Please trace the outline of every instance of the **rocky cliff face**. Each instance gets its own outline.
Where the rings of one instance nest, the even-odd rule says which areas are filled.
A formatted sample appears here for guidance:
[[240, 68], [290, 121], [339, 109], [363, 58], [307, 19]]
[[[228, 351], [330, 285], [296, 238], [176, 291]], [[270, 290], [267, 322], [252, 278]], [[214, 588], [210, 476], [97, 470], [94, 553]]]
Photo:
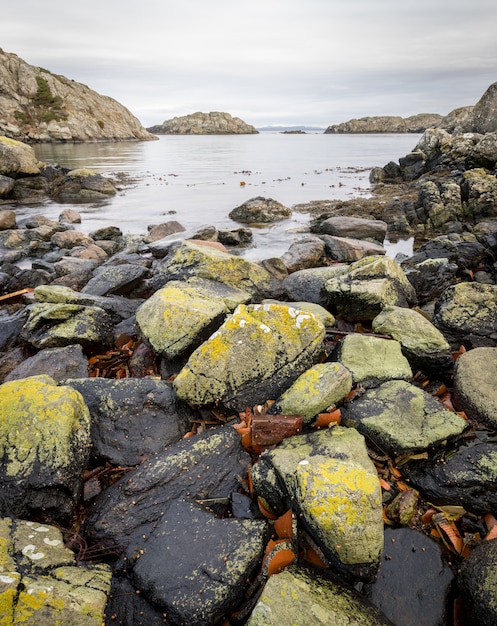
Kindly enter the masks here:
[[497, 82], [491, 84], [474, 107], [472, 107], [467, 119], [463, 120], [459, 126], [458, 130], [462, 132], [470, 132], [483, 134], [488, 133], [492, 133], [497, 131]]
[[148, 140], [154, 138], [126, 108], [110, 97], [100, 95], [86, 86], [59, 75], [52, 74], [47, 70], [27, 64], [15, 54], [7, 53], [0, 49], [0, 135], [27, 142], [122, 140]]
[[426, 128], [433, 127], [437, 127], [442, 119], [442, 116], [437, 114], [419, 114], [404, 118], [397, 116], [379, 116], [365, 117], [357, 119], [352, 119], [347, 122], [329, 126], [326, 130], [324, 134], [344, 134], [348, 133], [352, 134], [369, 133], [422, 133]]
[[148, 130], [156, 134], [189, 134], [202, 135], [213, 134], [217, 135], [228, 134], [258, 134], [256, 128], [246, 123], [242, 120], [227, 113], [221, 112], [212, 112], [208, 113], [196, 112], [196, 113], [167, 120], [160, 125], [149, 128]]

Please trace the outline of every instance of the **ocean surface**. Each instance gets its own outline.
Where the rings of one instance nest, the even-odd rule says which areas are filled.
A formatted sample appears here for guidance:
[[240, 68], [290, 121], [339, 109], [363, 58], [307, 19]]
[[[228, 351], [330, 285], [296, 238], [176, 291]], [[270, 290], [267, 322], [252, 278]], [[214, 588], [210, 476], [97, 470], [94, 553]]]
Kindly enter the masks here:
[[[420, 135], [387, 134], [369, 135], [326, 135], [322, 133], [288, 134], [264, 131], [257, 135], [203, 136], [161, 136], [157, 141], [137, 142], [73, 144], [42, 144], [33, 146], [38, 159], [73, 169], [87, 166], [111, 177], [123, 172], [133, 180], [107, 202], [88, 204], [59, 204], [48, 201], [41, 204], [17, 207], [16, 212], [21, 216], [38, 212], [56, 220], [64, 208], [75, 208], [82, 214], [82, 224], [76, 227], [87, 233], [106, 225], [118, 225], [124, 233], [146, 234], [148, 226], [175, 219], [188, 229], [208, 225], [225, 228], [241, 227], [227, 216], [233, 208], [256, 196], [270, 197], [289, 207], [314, 200], [349, 199], [370, 194], [369, 175], [371, 168], [395, 161], [413, 150]], [[305, 231], [309, 221], [309, 214], [295, 211], [291, 219], [259, 228], [253, 228], [254, 241], [252, 246], [240, 252], [245, 258], [260, 259], [281, 255]], [[398, 251], [409, 252], [410, 241], [387, 244], [387, 251], [392, 257]]]

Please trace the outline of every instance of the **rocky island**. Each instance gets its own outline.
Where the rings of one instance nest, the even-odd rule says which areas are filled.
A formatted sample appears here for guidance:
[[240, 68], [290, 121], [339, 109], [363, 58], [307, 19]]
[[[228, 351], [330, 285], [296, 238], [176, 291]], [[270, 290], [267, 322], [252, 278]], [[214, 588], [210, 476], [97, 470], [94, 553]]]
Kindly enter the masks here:
[[151, 132], [157, 134], [201, 135], [249, 134], [258, 134], [257, 129], [253, 126], [246, 123], [238, 117], [232, 117], [229, 113], [221, 112], [211, 112], [209, 113], [197, 112], [192, 114], [174, 118], [165, 121], [160, 125], [154, 126], [147, 129]]
[[418, 114], [405, 118], [398, 116], [370, 116], [357, 119], [353, 119], [339, 124], [331, 125], [325, 130], [325, 134], [351, 134], [374, 133], [422, 133], [426, 128], [439, 126], [443, 118], [443, 115], [433, 114]]
[[148, 140], [155, 139], [128, 110], [114, 99], [101, 95], [84, 85], [42, 68], [30, 65], [14, 54], [5, 52], [0, 48], [0, 134], [18, 140], [28, 142], [70, 142]]

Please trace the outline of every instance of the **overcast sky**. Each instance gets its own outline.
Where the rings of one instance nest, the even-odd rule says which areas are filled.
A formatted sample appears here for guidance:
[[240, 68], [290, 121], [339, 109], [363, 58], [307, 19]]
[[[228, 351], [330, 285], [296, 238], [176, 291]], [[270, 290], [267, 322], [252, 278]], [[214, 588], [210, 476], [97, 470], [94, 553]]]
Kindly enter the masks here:
[[423, 112], [446, 114], [456, 107], [475, 104], [489, 85], [497, 80], [497, 0], [244, 0], [88, 0], [81, 2], [62, 0], [13, 0], [3, 3], [0, 18], [0, 47], [32, 64], [82, 83], [123, 103], [147, 127], [173, 117], [199, 111], [225, 111], [254, 125], [314, 125], [324, 127], [356, 117], [372, 115], [411, 115]]

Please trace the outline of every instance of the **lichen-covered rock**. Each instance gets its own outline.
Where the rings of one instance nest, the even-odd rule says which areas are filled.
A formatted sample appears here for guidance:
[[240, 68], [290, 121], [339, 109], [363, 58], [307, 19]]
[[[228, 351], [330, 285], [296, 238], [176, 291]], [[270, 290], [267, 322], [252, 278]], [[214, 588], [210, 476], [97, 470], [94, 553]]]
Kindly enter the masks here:
[[315, 416], [330, 407], [344, 400], [352, 388], [352, 375], [348, 369], [337, 363], [318, 363], [301, 374], [291, 387], [282, 394], [271, 408], [272, 413], [278, 412], [282, 414], [302, 416], [304, 424], [309, 424]]
[[462, 561], [458, 578], [458, 583], [461, 593], [463, 604], [470, 612], [475, 624], [479, 626], [494, 626], [497, 622], [497, 581], [496, 577], [497, 565], [497, 539], [489, 541], [484, 541], [472, 551], [468, 557]]
[[383, 256], [373, 256], [364, 258], [338, 271], [335, 276], [326, 281], [324, 289], [328, 297], [328, 306], [348, 319], [357, 320], [371, 320], [384, 308], [389, 305], [400, 306], [407, 306], [416, 302], [416, 296], [414, 290], [399, 265], [389, 257]]
[[269, 289], [271, 277], [269, 273], [261, 266], [237, 256], [226, 253], [209, 246], [203, 246], [190, 242], [183, 242], [175, 251], [170, 254], [158, 268], [158, 275], [163, 279], [164, 283], [174, 280], [185, 280], [192, 277], [201, 277], [222, 283], [235, 288], [244, 290], [251, 294], [265, 292]]
[[213, 336], [196, 349], [174, 381], [174, 386], [179, 397], [197, 406], [218, 402], [231, 409], [239, 411], [278, 396], [296, 380], [300, 374], [317, 362], [323, 353], [324, 325], [311, 313], [282, 305], [266, 304], [262, 305], [240, 305]]
[[447, 438], [456, 436], [463, 432], [467, 426], [467, 422], [459, 414], [448, 410], [432, 396], [423, 390], [407, 382], [391, 380], [382, 384], [378, 388], [368, 390], [359, 398], [349, 404], [343, 418], [345, 425], [356, 428], [377, 445], [379, 449], [393, 455], [416, 451], [423, 451], [432, 446], [443, 444]]
[[398, 341], [364, 335], [359, 333], [346, 336], [341, 340], [333, 354], [333, 359], [339, 362], [351, 372], [354, 384], [358, 384], [364, 387], [373, 386], [386, 380], [395, 379], [409, 380], [412, 376], [412, 371], [408, 361], [401, 351], [401, 346]]
[[283, 280], [283, 287], [288, 295], [289, 299], [293, 301], [302, 301], [314, 303], [324, 307], [327, 305], [328, 297], [324, 289], [324, 285], [329, 279], [333, 279], [344, 271], [344, 265], [337, 266], [329, 266], [299, 270], [291, 274]]
[[35, 522], [3, 517], [0, 521], [0, 615], [3, 624], [38, 624], [42, 626], [56, 624], [73, 624], [79, 626], [100, 626], [104, 617], [104, 612], [110, 587], [111, 573], [108, 565], [77, 566], [74, 554], [64, 546], [63, 536], [58, 528]]
[[28, 318], [22, 330], [21, 334], [24, 339], [39, 349], [71, 345], [78, 342], [83, 346], [94, 344], [113, 345], [113, 320], [109, 314], [97, 306], [85, 306], [74, 304], [61, 304], [39, 303], [31, 305]]
[[451, 373], [453, 362], [450, 346], [440, 331], [424, 316], [416, 310], [400, 307], [386, 307], [380, 314], [373, 319], [372, 326], [374, 332], [387, 334], [400, 343], [403, 352], [415, 369], [420, 369], [424, 371], [442, 372]]
[[[377, 473], [368, 455], [363, 437], [355, 430], [337, 426], [333, 429], [287, 438], [274, 449], [263, 453], [251, 472], [255, 494], [264, 499], [271, 510], [286, 510], [289, 505], [296, 509], [299, 519], [320, 547], [333, 568], [345, 576], [352, 576], [367, 580], [373, 578], [377, 569], [383, 545], [383, 529], [381, 495]], [[268, 474], [267, 467], [273, 468]]]
[[0, 493], [0, 511], [2, 515], [25, 516], [33, 512], [54, 516], [70, 516], [80, 494], [82, 483], [82, 473], [90, 453], [90, 417], [88, 409], [81, 395], [70, 387], [58, 386], [49, 376], [36, 376], [18, 381], [5, 382], [0, 388], [0, 448], [2, 489]]
[[233, 220], [238, 222], [247, 224], [254, 223], [269, 223], [285, 219], [291, 216], [292, 210], [271, 198], [266, 198], [259, 196], [246, 201], [241, 205], [236, 207], [229, 213], [229, 217]]
[[167, 616], [169, 622], [176, 624], [215, 624], [231, 613], [243, 599], [246, 588], [262, 558], [269, 535], [268, 523], [264, 520], [219, 519], [212, 513], [191, 502], [178, 500], [165, 510], [162, 520], [150, 537], [130, 546], [128, 559], [133, 569], [133, 578], [140, 592], [155, 606], [160, 607]]
[[291, 624], [295, 626], [353, 626], [392, 626], [388, 619], [352, 588], [343, 586], [324, 576], [320, 572], [292, 564], [280, 573], [270, 577], [263, 590], [258, 602], [251, 614], [246, 626], [276, 626]]
[[483, 347], [471, 350], [463, 354], [457, 359], [454, 370], [454, 394], [458, 404], [466, 413], [469, 417], [485, 424], [493, 429], [497, 427], [497, 398], [496, 393], [497, 371], [497, 348]]
[[492, 347], [497, 346], [497, 286], [472, 282], [452, 285], [445, 290], [436, 304], [433, 322], [441, 331], [452, 346], [457, 349], [461, 344], [468, 348], [481, 347]]
[[465, 172], [463, 176], [463, 181], [461, 187], [465, 200], [465, 204], [468, 215], [478, 221], [485, 218], [497, 216], [497, 180], [495, 175], [489, 173], [486, 169], [480, 168], [476, 168]]
[[39, 164], [35, 156], [33, 148], [19, 141], [4, 136], [0, 136], [0, 174], [9, 176], [26, 175], [40, 174]]
[[315, 317], [321, 321], [326, 328], [334, 326], [336, 320], [332, 314], [320, 305], [315, 303], [302, 301], [293, 301], [290, 303], [287, 301], [282, 301], [270, 299], [264, 299], [261, 304], [278, 304], [286, 306], [291, 306], [302, 311], [310, 311]]
[[136, 316], [137, 322], [143, 335], [157, 353], [163, 357], [171, 359], [197, 346], [213, 332], [221, 323], [226, 315], [239, 304], [250, 300], [250, 295], [243, 291], [212, 281], [202, 281], [192, 279], [184, 282], [171, 281], [163, 288], [155, 292], [138, 310]]

